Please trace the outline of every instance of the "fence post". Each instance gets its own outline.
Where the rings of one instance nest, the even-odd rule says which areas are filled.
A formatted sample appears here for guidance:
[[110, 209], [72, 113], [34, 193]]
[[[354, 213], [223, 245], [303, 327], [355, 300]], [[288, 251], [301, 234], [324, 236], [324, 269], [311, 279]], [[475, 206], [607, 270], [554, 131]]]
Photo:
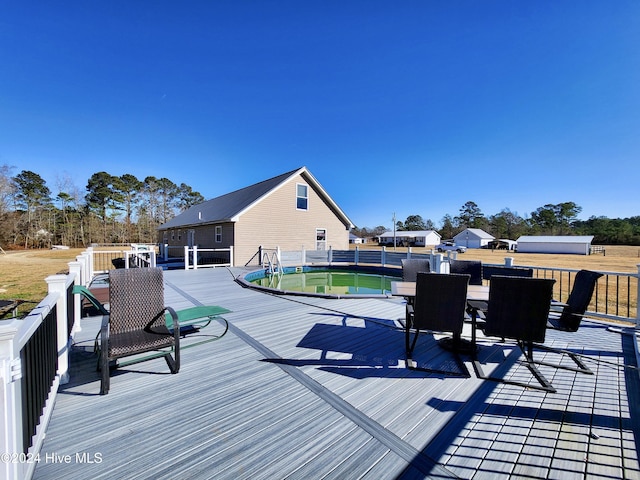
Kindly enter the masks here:
[[189, 269], [189, 248], [188, 246], [184, 246], [184, 269], [187, 270]]
[[[18, 455], [23, 452], [22, 415], [22, 391], [20, 379], [22, 375], [21, 371], [20, 348], [17, 339], [22, 320], [6, 320], [0, 322], [0, 380], [2, 384], [0, 391], [1, 404], [0, 409], [0, 453], [12, 455]], [[0, 478], [11, 480], [17, 480], [23, 477], [23, 471], [24, 465], [19, 462], [3, 461], [0, 465]]]
[[333, 255], [333, 251], [332, 246], [330, 246], [328, 252], [328, 257], [327, 259], [329, 264], [333, 263], [332, 262]]
[[407, 249], [407, 257], [405, 258], [410, 259], [411, 259], [412, 249], [412, 248], [410, 245]]
[[230, 266], [233, 267], [235, 266], [234, 259], [234, 248], [232, 244], [229, 248], [230, 262]]
[[355, 265], [358, 265], [359, 263], [359, 255], [360, 251], [359, 246], [356, 246], [354, 256], [354, 261]]
[[505, 257], [505, 267], [513, 267], [514, 265], [514, 258], [512, 257]]
[[449, 266], [447, 265], [449, 264], [444, 262], [444, 255], [440, 253], [432, 255], [433, 260], [434, 272], [439, 273], [449, 273], [445, 271], [445, 265]]
[[56, 307], [57, 337], [58, 367], [58, 373], [60, 376], [60, 383], [64, 384], [69, 382], [69, 358], [68, 354], [69, 338], [67, 323], [67, 308], [66, 275], [52, 275], [44, 279], [48, 285], [48, 292], [57, 294]]
[[198, 260], [197, 245], [194, 245], [193, 248], [193, 269], [196, 270], [197, 270], [198, 266]]
[[386, 262], [386, 248], [387, 247], [383, 246], [381, 252], [381, 258], [380, 260], [381, 266], [385, 266]]

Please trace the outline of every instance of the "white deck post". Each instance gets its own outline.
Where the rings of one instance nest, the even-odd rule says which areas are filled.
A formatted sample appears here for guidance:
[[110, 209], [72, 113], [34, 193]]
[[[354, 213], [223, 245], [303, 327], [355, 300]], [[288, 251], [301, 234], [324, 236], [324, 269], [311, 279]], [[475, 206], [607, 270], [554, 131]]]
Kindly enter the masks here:
[[235, 266], [234, 259], [234, 249], [233, 245], [229, 247], [230, 257], [230, 266], [233, 267]]
[[[22, 425], [21, 376], [20, 348], [17, 337], [22, 320], [6, 320], [0, 322], [0, 395], [1, 399], [0, 412], [0, 453], [12, 455], [22, 453], [23, 445]], [[11, 480], [17, 480], [23, 478], [24, 463], [10, 462], [0, 462], [0, 478]]]
[[514, 265], [514, 258], [512, 257], [505, 257], [505, 267], [513, 267]]
[[184, 246], [184, 269], [187, 270], [189, 269], [189, 248], [188, 246]]
[[69, 370], [69, 360], [68, 355], [69, 337], [67, 319], [67, 306], [66, 275], [52, 275], [44, 279], [48, 285], [48, 293], [57, 293], [56, 308], [57, 336], [58, 366], [58, 373], [60, 376], [60, 384], [68, 383], [69, 379], [68, 368]]
[[198, 269], [198, 264], [197, 249], [197, 245], [195, 245], [191, 248], [193, 248], [193, 269], [196, 270]]

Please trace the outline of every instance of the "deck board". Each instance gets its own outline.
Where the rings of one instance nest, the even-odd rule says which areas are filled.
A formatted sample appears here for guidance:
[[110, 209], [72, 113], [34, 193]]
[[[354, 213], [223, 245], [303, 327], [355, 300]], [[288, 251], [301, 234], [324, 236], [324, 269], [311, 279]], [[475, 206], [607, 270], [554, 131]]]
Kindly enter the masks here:
[[[547, 344], [585, 354], [594, 376], [541, 366], [541, 370], [559, 391], [552, 394], [477, 379], [468, 358], [463, 357], [471, 377], [460, 378], [405, 369], [403, 333], [397, 320], [404, 317], [404, 304], [398, 299], [326, 299], [270, 295], [243, 288], [232, 280], [240, 269], [217, 269], [165, 272], [165, 303], [176, 308], [213, 304], [228, 307], [229, 332], [221, 339], [208, 342], [223, 328], [216, 322], [183, 340], [181, 372], [172, 376], [162, 358], [128, 366], [112, 374], [110, 394], [99, 396], [99, 380], [91, 350], [100, 319], [84, 319], [72, 351], [70, 383], [61, 387], [41, 455], [101, 454], [101, 463], [39, 463], [34, 479], [66, 479], [281, 478], [560, 478], [583, 477], [640, 478], [638, 457], [639, 377], [635, 364], [637, 340], [633, 336], [608, 331], [605, 325], [591, 321], [576, 333], [548, 331]], [[486, 371], [529, 380], [529, 370], [518, 364], [519, 351], [511, 345], [481, 339], [480, 357]], [[450, 354], [438, 348], [435, 335], [421, 334], [414, 356], [422, 365], [456, 367]], [[569, 357], [536, 351], [536, 358], [571, 364]]]

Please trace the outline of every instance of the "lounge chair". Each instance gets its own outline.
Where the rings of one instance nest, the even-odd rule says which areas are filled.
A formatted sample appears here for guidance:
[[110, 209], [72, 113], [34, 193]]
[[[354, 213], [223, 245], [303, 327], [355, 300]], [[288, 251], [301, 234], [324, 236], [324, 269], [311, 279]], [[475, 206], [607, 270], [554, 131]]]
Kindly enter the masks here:
[[[407, 304], [407, 311], [405, 329], [405, 343], [408, 368], [416, 368], [412, 358], [414, 349], [419, 335], [421, 331], [451, 332], [453, 335], [450, 345], [453, 352], [460, 346], [466, 305], [467, 288], [469, 281], [469, 275], [426, 273], [417, 273], [416, 286], [416, 296], [413, 304]], [[434, 369], [420, 368], [419, 370], [446, 374], [461, 375], [461, 373]], [[457, 357], [458, 363], [462, 369], [464, 376], [468, 376], [468, 370]], [[411, 341], [411, 330], [414, 330], [414, 337]]]
[[90, 290], [83, 286], [79, 285], [74, 285], [72, 292], [74, 294], [81, 295], [90, 304], [93, 309], [89, 308], [83, 308], [83, 312], [89, 314], [104, 315], [108, 315], [109, 313], [108, 309], [96, 298]]
[[[488, 305], [485, 314], [484, 335], [515, 340], [525, 356], [525, 364], [538, 381], [540, 386], [485, 375], [476, 356], [473, 362], [476, 373], [479, 378], [532, 388], [550, 392], [556, 391], [549, 381], [539, 371], [533, 358], [534, 343], [541, 343], [545, 341], [546, 323], [548, 317], [555, 279], [538, 279], [530, 278], [493, 276], [491, 280]], [[472, 307], [475, 302], [468, 302]]]
[[450, 269], [450, 273], [459, 274], [465, 274], [470, 275], [469, 285], [482, 285], [482, 275], [483, 267], [481, 261], [467, 260], [459, 260], [449, 259]]

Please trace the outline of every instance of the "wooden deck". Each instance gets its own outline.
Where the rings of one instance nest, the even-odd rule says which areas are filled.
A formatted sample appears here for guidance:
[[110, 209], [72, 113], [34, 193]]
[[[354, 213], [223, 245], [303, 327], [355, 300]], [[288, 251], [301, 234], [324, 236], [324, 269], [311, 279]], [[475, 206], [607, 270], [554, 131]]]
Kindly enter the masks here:
[[[541, 370], [559, 391], [553, 394], [477, 379], [468, 358], [462, 357], [471, 375], [468, 379], [406, 370], [403, 332], [396, 321], [404, 316], [404, 304], [396, 299], [328, 299], [274, 296], [239, 287], [232, 279], [240, 270], [218, 269], [165, 272], [166, 303], [176, 308], [215, 303], [233, 311], [226, 316], [231, 330], [221, 339], [202, 344], [219, 330], [214, 324], [184, 340], [180, 374], [170, 375], [164, 360], [158, 359], [122, 368], [112, 375], [110, 394], [99, 397], [99, 379], [92, 350], [98, 322], [85, 320], [72, 352], [71, 382], [61, 387], [34, 479], [304, 479], [533, 478], [570, 480], [576, 478], [640, 478], [639, 452], [640, 384], [636, 362], [636, 335], [610, 332], [605, 324], [586, 322], [577, 334], [549, 331], [546, 344], [584, 354], [595, 376], [542, 366]], [[518, 363], [519, 350], [481, 339], [484, 371], [530, 380], [530, 372]], [[451, 355], [438, 347], [432, 335], [423, 335], [413, 357], [423, 366], [458, 369]], [[538, 359], [559, 360], [560, 355], [537, 353]]]

